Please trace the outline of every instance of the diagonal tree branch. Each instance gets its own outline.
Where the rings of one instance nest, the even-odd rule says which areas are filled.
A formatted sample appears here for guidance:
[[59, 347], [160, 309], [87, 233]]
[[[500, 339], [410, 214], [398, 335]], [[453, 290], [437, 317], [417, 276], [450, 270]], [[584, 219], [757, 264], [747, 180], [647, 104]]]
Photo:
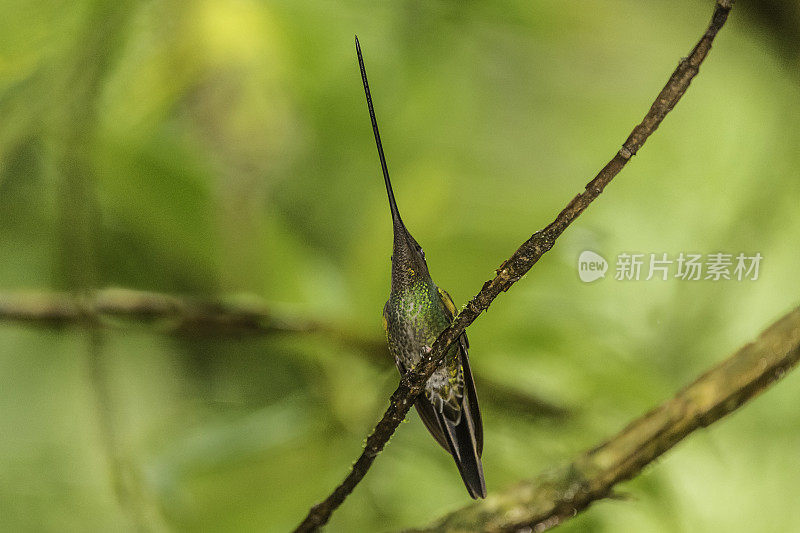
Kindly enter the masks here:
[[530, 481], [525, 481], [505, 492], [452, 512], [432, 525], [414, 532], [432, 532], [517, 531], [524, 528], [538, 532], [552, 528], [585, 509], [595, 501], [611, 496], [615, 484], [635, 477], [646, 466], [695, 430], [709, 425], [735, 410], [767, 388], [795, 366], [800, 358], [800, 308], [796, 308], [766, 329], [755, 342], [747, 344], [730, 357], [718, 364], [670, 399], [633, 422], [610, 440], [583, 453], [568, 465], [544, 473]]
[[575, 197], [546, 228], [535, 233], [499, 266], [496, 277], [484, 284], [483, 288], [458, 314], [451, 325], [441, 333], [433, 345], [430, 353], [413, 369], [404, 376], [391, 398], [389, 407], [368, 438], [363, 451], [345, 478], [322, 502], [313, 506], [295, 531], [299, 532], [314, 531], [324, 524], [366, 474], [375, 459], [408, 412], [427, 381], [443, 359], [450, 346], [481, 313], [486, 310], [500, 293], [506, 291], [517, 281], [548, 251], [554, 246], [556, 240], [604, 189], [638, 151], [684, 94], [710, 49], [715, 37], [726, 21], [734, 0], [717, 0], [710, 24], [689, 55], [681, 60], [640, 124], [635, 127], [621, 148], [586, 187], [585, 191]]

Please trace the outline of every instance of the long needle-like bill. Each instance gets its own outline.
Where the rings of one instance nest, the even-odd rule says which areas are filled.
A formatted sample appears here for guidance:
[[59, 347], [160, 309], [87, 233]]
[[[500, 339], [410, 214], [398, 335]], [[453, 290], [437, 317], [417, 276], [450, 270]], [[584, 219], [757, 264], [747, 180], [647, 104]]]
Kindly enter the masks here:
[[402, 221], [396, 204], [391, 184], [387, 165], [383, 149], [372, 100], [359, 41], [356, 35], [355, 43], [360, 69], [374, 135], [387, 191], [391, 211], [394, 222], [402, 225]]

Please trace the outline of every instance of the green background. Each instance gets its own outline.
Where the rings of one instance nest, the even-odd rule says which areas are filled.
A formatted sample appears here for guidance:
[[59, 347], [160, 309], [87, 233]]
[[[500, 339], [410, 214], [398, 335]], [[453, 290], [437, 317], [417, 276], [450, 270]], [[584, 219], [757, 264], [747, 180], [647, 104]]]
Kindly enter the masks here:
[[[356, 343], [326, 333], [230, 337], [163, 335], [145, 323], [98, 331], [0, 323], [0, 528], [9, 531], [280, 531], [289, 529], [344, 476], [399, 378], [382, 346], [381, 309], [388, 295], [391, 225], [353, 48], [353, 34], [360, 35], [400, 211], [414, 236], [424, 246], [433, 278], [462, 305], [529, 234], [549, 222], [617, 150], [709, 21], [711, 1], [654, 2], [368, 2], [207, 0], [196, 2], [1, 2], [0, 43], [0, 288], [4, 293], [115, 287], [263, 301], [277, 313], [321, 321]], [[687, 95], [634, 160], [528, 275], [470, 327], [471, 359], [484, 412], [486, 480], [490, 494], [563, 461], [613, 434], [741, 345], [798, 302], [800, 120], [797, 45], [798, 8], [772, 18], [767, 4], [737, 6]], [[742, 411], [690, 438], [620, 489], [630, 500], [601, 502], [561, 528], [565, 531], [800, 531], [796, 492], [800, 475], [800, 376], [792, 374]], [[328, 531], [374, 531], [420, 525], [469, 501], [453, 464], [412, 413], [330, 524]], [[615, 281], [612, 266], [617, 253], [720, 252], [764, 255], [758, 281]], [[590, 248], [613, 263], [606, 278], [587, 285], [577, 278], [577, 256]]]

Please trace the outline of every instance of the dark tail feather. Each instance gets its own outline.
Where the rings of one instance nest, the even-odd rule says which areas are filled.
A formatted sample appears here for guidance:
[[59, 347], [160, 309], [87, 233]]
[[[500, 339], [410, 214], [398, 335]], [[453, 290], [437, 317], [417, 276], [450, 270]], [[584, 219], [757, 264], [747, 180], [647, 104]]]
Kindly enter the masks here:
[[463, 406], [464, 411], [459, 423], [455, 425], [442, 416], [438, 417], [440, 424], [444, 425], [445, 433], [449, 448], [464, 483], [471, 497], [475, 499], [486, 497], [486, 489], [482, 464], [475, 436], [475, 428], [473, 424], [473, 418], [469, 408], [469, 402], [464, 401]]

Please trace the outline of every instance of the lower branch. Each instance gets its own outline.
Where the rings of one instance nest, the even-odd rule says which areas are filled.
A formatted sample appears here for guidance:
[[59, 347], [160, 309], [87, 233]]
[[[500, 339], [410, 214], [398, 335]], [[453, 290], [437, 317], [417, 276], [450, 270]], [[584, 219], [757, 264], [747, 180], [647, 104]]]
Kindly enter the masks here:
[[516, 531], [527, 528], [537, 532], [545, 531], [576, 515], [596, 501], [613, 495], [613, 488], [616, 484], [634, 477], [646, 466], [698, 428], [708, 426], [735, 410], [767, 388], [795, 366], [800, 358], [800, 307], [783, 317], [763, 332], [755, 342], [746, 345], [658, 407], [633, 422], [610, 440], [585, 452], [568, 465], [542, 474], [533, 480], [523, 482], [503, 493], [492, 495], [484, 501], [471, 504], [448, 515], [426, 528], [412, 531], [421, 532], [497, 532]]

